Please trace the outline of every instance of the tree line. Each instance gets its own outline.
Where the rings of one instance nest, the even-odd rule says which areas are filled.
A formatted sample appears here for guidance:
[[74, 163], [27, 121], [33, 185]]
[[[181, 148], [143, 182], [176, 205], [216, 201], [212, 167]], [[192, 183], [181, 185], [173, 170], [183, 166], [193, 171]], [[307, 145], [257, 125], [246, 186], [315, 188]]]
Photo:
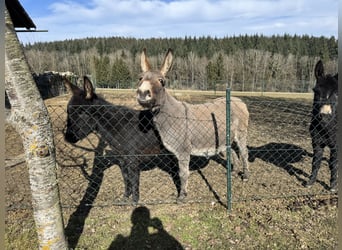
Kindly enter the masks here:
[[80, 76], [89, 74], [97, 87], [122, 88], [134, 88], [140, 72], [140, 56], [142, 49], [146, 47], [152, 66], [157, 69], [162, 62], [167, 49], [172, 47], [175, 58], [172, 69], [168, 75], [169, 79], [168, 87], [182, 89], [221, 90], [229, 87], [233, 90], [248, 91], [277, 91], [306, 92], [311, 91], [314, 82], [313, 69], [316, 62], [320, 59], [324, 61], [328, 73], [337, 73], [338, 44], [335, 38], [289, 35], [271, 36], [256, 35], [250, 36], [245, 35], [219, 38], [206, 37], [162, 38], [141, 39], [117, 37], [105, 38], [90, 38], [30, 44], [24, 46], [25, 53], [32, 70], [36, 73], [41, 73], [45, 71], [71, 71]]

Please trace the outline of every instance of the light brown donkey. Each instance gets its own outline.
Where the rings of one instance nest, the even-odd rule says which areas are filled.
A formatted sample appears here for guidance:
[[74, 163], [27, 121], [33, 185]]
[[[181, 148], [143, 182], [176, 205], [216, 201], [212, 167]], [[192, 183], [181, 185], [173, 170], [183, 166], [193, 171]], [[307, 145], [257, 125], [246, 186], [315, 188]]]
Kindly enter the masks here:
[[[209, 157], [224, 153], [226, 149], [226, 103], [225, 98], [216, 99], [210, 103], [198, 104], [195, 105], [179, 101], [169, 94], [165, 87], [165, 77], [171, 66], [173, 57], [171, 49], [168, 50], [160, 70], [156, 71], [152, 71], [146, 55], [146, 49], [144, 49], [141, 56], [141, 65], [143, 73], [141, 74], [137, 91], [137, 100], [141, 106], [151, 109], [154, 115], [153, 121], [159, 133], [164, 146], [177, 157], [179, 165], [179, 174], [181, 182], [181, 189], [178, 198], [181, 202], [187, 194], [187, 185], [189, 174], [189, 167], [190, 155], [203, 156]], [[248, 180], [248, 162], [247, 133], [249, 114], [246, 104], [239, 98], [231, 97], [231, 143], [235, 142], [242, 160], [243, 170], [243, 179]]]

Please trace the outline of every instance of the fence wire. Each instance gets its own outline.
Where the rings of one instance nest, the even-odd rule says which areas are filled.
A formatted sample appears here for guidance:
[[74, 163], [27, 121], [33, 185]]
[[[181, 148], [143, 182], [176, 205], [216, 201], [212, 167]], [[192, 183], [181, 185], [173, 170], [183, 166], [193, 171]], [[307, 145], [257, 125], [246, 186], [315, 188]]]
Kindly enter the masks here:
[[[249, 163], [249, 180], [245, 183], [241, 178], [241, 165], [235, 163], [232, 179], [232, 198], [233, 202], [245, 201], [259, 199], [268, 199], [328, 193], [330, 174], [327, 162], [329, 150], [325, 150], [325, 157], [318, 175], [317, 182], [310, 190], [302, 185], [308, 180], [311, 172], [312, 150], [309, 128], [311, 118], [312, 100], [300, 99], [279, 99], [263, 97], [241, 97], [248, 107], [250, 113], [248, 135]], [[77, 207], [80, 203], [92, 206], [107, 206], [131, 203], [131, 200], [123, 198], [125, 187], [121, 168], [119, 166], [117, 150], [113, 150], [113, 144], [109, 146], [108, 139], [101, 137], [101, 133], [91, 133], [75, 144], [71, 144], [65, 141], [64, 135], [66, 131], [67, 119], [66, 101], [62, 104], [49, 104], [48, 108], [55, 136], [56, 153], [58, 165], [58, 180], [61, 198], [62, 207]], [[177, 182], [173, 178], [177, 170], [177, 161], [175, 157], [164, 150], [157, 155], [152, 151], [127, 156], [141, 159], [140, 188], [140, 203], [148, 204], [165, 203], [175, 203], [177, 195]], [[200, 158], [192, 157], [191, 162], [187, 202], [219, 202], [226, 205], [227, 195], [227, 170], [225, 164], [221, 161], [204, 157]], [[23, 150], [20, 138], [11, 126], [6, 123], [6, 209], [16, 209], [30, 206], [30, 194], [27, 169], [24, 161]], [[116, 143], [127, 144], [132, 143], [125, 136]], [[115, 132], [117, 123], [108, 120], [108, 126], [112, 126]], [[134, 126], [127, 121], [120, 122], [127, 127]], [[89, 125], [90, 120], [85, 120], [84, 126]], [[87, 112], [87, 108], [82, 107], [82, 112]], [[106, 113], [100, 113], [106, 119]], [[154, 147], [146, 147], [150, 150]]]

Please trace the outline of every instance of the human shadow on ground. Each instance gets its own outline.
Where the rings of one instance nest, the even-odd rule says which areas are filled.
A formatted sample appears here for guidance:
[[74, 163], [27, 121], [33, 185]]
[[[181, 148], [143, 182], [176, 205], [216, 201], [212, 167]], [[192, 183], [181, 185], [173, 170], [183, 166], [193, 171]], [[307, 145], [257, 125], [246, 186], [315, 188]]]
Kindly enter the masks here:
[[95, 155], [92, 173], [89, 177], [83, 167], [80, 167], [83, 173], [89, 182], [86, 190], [84, 195], [77, 208], [70, 217], [67, 225], [65, 229], [65, 234], [68, 240], [68, 244], [70, 249], [75, 249], [78, 243], [79, 239], [82, 234], [84, 227], [85, 221], [89, 214], [92, 208], [94, 202], [99, 192], [103, 179], [104, 175], [104, 171], [109, 167], [116, 163], [113, 158], [107, 158], [103, 157], [104, 150], [107, 144], [102, 140], [100, 139], [99, 143], [95, 150]]
[[182, 250], [184, 249], [180, 242], [179, 242], [165, 230], [161, 220], [157, 217], [151, 218], [149, 209], [144, 206], [139, 206], [133, 210], [131, 217], [132, 228], [129, 236], [125, 237], [120, 234], [117, 235], [107, 250], [125, 250], [148, 249], [159, 249]]
[[[290, 176], [295, 176], [298, 181], [302, 184], [304, 187], [310, 175], [301, 169], [294, 167], [292, 164], [302, 161], [306, 156], [313, 158], [313, 154], [306, 151], [306, 150], [298, 146], [292, 144], [272, 142], [258, 147], [249, 147], [249, 161], [254, 162], [256, 158], [260, 159], [266, 162], [274, 165], [285, 170]], [[316, 181], [326, 189], [329, 190], [329, 186], [322, 181], [318, 180]]]
[[[90, 175], [84, 170], [87, 164], [85, 158], [83, 165], [78, 167], [80, 167], [83, 175], [88, 181], [88, 185], [82, 199], [76, 209], [69, 218], [68, 223], [65, 229], [65, 234], [68, 240], [69, 247], [73, 249], [77, 246], [79, 239], [83, 232], [86, 219], [91, 211], [94, 202], [100, 190], [104, 176], [104, 171], [114, 165], [118, 165], [119, 161], [114, 158], [110, 150], [105, 150], [107, 143], [99, 137], [99, 142], [97, 146], [94, 150], [95, 154], [92, 172]], [[157, 155], [153, 157], [147, 162], [143, 162], [139, 167], [141, 171], [148, 171], [158, 167], [163, 171], [167, 172], [172, 178], [178, 192], [180, 189], [180, 179], [179, 177], [177, 160], [174, 155], [164, 154], [166, 155]], [[225, 206], [216, 192], [211, 186], [209, 182], [200, 170], [208, 165], [210, 158], [223, 166], [225, 161], [218, 157], [209, 158], [203, 157], [191, 157], [190, 166], [190, 171], [198, 171], [204, 181], [219, 203]]]

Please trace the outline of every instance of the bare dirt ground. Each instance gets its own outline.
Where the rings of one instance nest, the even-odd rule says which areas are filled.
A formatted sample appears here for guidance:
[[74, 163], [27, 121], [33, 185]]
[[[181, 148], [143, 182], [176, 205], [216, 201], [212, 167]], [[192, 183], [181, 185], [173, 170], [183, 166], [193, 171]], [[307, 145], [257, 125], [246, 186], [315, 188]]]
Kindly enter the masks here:
[[[323, 229], [316, 229], [327, 232], [333, 232], [337, 226], [333, 221], [336, 215], [337, 196], [328, 192], [329, 172], [327, 161], [323, 161], [316, 184], [308, 190], [303, 185], [310, 175], [312, 156], [311, 142], [308, 130], [310, 120], [311, 100], [246, 96], [241, 98], [247, 103], [250, 114], [250, 122], [248, 142], [249, 147], [250, 177], [248, 182], [243, 182], [239, 176], [240, 166], [236, 166], [237, 170], [233, 173], [232, 180], [233, 219], [223, 213], [227, 205], [227, 171], [224, 167], [212, 161], [203, 169], [191, 171], [189, 182], [187, 204], [176, 205], [176, 189], [170, 176], [165, 172], [157, 168], [142, 172], [140, 184], [140, 202], [145, 205], [162, 204], [151, 208], [151, 212], [160, 216], [170, 225], [168, 229], [175, 233], [189, 249], [202, 249], [210, 247], [214, 249], [223, 249], [225, 239], [231, 246], [243, 242], [239, 239], [217, 238], [217, 242], [208, 242], [211, 236], [204, 228], [204, 238], [198, 246], [192, 238], [177, 231], [174, 227], [182, 227], [169, 220], [172, 216], [182, 224], [188, 219], [179, 216], [178, 212], [192, 216], [203, 227], [211, 228], [213, 224], [201, 224], [206, 220], [204, 214], [213, 213], [208, 217], [215, 216], [238, 223], [225, 228], [240, 236], [257, 233], [250, 229], [256, 226], [255, 231], [264, 230], [264, 236], [274, 230], [270, 226], [274, 222], [274, 227], [281, 227], [280, 210], [285, 210], [284, 219], [291, 223], [288, 213], [313, 214], [315, 210], [326, 222]], [[93, 134], [76, 145], [84, 148], [78, 148], [65, 142], [63, 136], [66, 118], [66, 106], [69, 96], [63, 96], [46, 101], [55, 134], [55, 141], [57, 153], [59, 186], [67, 233], [74, 247], [80, 242], [80, 249], [105, 249], [107, 242], [97, 248], [93, 246], [89, 238], [82, 240], [83, 235], [92, 234], [95, 226], [102, 222], [109, 225], [110, 230], [118, 229], [128, 236], [130, 227], [129, 218], [133, 208], [123, 203], [122, 196], [124, 188], [123, 181], [119, 167], [109, 163], [108, 154], [103, 156], [104, 168], [94, 168], [94, 153], [84, 149], [95, 149], [99, 139]], [[19, 242], [34, 238], [34, 232], [26, 228], [33, 224], [32, 218], [25, 219], [27, 214], [31, 215], [29, 186], [26, 166], [23, 160], [23, 150], [20, 139], [11, 126], [6, 124], [6, 205], [7, 211], [6, 223], [11, 226], [6, 235], [9, 246], [15, 249], [15, 236]], [[137, 108], [133, 93], [118, 93], [104, 92], [103, 96], [108, 101]], [[304, 235], [305, 228], [299, 220], [298, 227], [294, 226], [290, 229], [284, 229], [285, 235], [291, 233], [298, 238], [295, 246], [310, 246], [310, 237]], [[194, 96], [184, 94], [176, 97], [194, 103], [198, 103], [215, 97], [211, 95]], [[329, 239], [320, 244], [332, 250], [337, 240], [331, 234]], [[122, 218], [118, 217], [112, 218], [108, 211], [123, 212]], [[187, 227], [190, 235], [200, 234], [197, 229], [189, 229], [190, 221]], [[14, 227], [15, 222], [21, 219], [24, 226], [20, 228]], [[278, 238], [279, 245], [286, 246], [286, 240]], [[262, 242], [272, 235], [259, 239], [260, 235], [254, 235]], [[105, 212], [96, 214], [97, 208], [102, 208]], [[249, 249], [248, 245], [240, 245], [240, 249]], [[311, 222], [314, 227], [322, 221]], [[253, 213], [247, 210], [253, 205]], [[303, 207], [310, 209], [303, 212]], [[261, 226], [258, 230], [258, 220]]]

